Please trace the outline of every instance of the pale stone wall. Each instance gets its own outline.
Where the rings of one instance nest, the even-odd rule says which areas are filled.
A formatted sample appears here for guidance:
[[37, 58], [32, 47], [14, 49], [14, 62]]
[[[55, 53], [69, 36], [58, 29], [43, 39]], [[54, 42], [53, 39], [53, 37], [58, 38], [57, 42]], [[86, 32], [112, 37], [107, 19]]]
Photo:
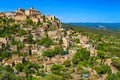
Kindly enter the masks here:
[[37, 18], [31, 18], [31, 19], [34, 23], [38, 23], [39, 21], [39, 19]]
[[0, 17], [5, 17], [5, 14], [4, 13], [0, 13]]
[[15, 20], [18, 21], [25, 21], [26, 20], [26, 16], [22, 15], [17, 15], [16, 17], [15, 15]]
[[30, 10], [32, 16], [33, 15], [39, 15], [40, 14], [39, 11], [34, 10]]
[[5, 43], [6, 45], [7, 41], [6, 38], [0, 38], [0, 42]]
[[47, 19], [51, 21], [54, 21], [55, 20], [55, 16], [46, 16]]
[[18, 13], [24, 14], [25, 10], [20, 8], [15, 11]]
[[6, 15], [5, 16], [8, 18], [14, 18], [16, 14], [15, 12], [8, 12], [4, 14]]
[[29, 10], [25, 10], [25, 14], [26, 16], [30, 15], [30, 11]]
[[39, 11], [32, 9], [28, 9], [30, 10], [25, 10], [25, 15], [29, 16], [32, 15], [39, 15], [41, 13]]
[[42, 14], [38, 15], [37, 14], [37, 18], [39, 18], [39, 21], [42, 22], [44, 21], [44, 15]]
[[30, 15], [30, 11], [28, 10], [26, 10], [25, 13], [26, 16]]

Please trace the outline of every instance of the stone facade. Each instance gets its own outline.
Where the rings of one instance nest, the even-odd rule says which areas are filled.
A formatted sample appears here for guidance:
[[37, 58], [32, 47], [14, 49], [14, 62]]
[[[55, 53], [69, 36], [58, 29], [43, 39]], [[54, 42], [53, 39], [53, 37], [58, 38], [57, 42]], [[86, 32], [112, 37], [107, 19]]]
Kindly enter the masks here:
[[55, 16], [46, 16], [47, 20], [52, 21], [54, 21], [55, 20]]
[[25, 12], [25, 10], [20, 8], [15, 11], [18, 13], [24, 14]]
[[5, 17], [5, 14], [4, 13], [0, 13], [0, 17]]
[[0, 37], [0, 42], [6, 44], [7, 42], [6, 38], [4, 38]]
[[33, 7], [28, 10], [25, 10], [25, 15], [28, 16], [33, 15], [34, 16], [35, 15], [39, 15], [40, 13], [40, 12], [36, 10], [35, 11]]
[[16, 20], [14, 21], [20, 22], [24, 22], [25, 21], [27, 17], [23, 15], [16, 15], [14, 19]]
[[15, 12], [6, 12], [5, 15], [7, 18], [14, 18], [16, 14]]

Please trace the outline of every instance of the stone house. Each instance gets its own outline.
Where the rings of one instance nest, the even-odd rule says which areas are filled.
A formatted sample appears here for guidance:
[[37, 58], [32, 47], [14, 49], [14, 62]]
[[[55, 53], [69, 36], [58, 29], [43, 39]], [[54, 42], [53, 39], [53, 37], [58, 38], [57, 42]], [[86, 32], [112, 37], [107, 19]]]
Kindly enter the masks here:
[[36, 56], [29, 56], [25, 58], [27, 59], [27, 60], [33, 63], [38, 63], [38, 60]]
[[29, 47], [24, 47], [24, 48], [20, 50], [20, 53], [29, 53]]
[[31, 7], [29, 10], [25, 10], [25, 15], [27, 16], [34, 15], [32, 16], [36, 15], [39, 15], [41, 13], [38, 11], [33, 9], [35, 8]]
[[2, 60], [2, 64], [7, 65], [9, 65], [13, 67], [14, 65], [19, 63], [23, 63], [24, 58], [19, 56], [18, 54], [14, 54], [14, 56], [13, 54], [11, 59], [8, 59], [6, 58]]
[[21, 77], [25, 77], [27, 75], [23, 72], [19, 72], [17, 75]]
[[48, 23], [46, 22], [44, 22], [43, 25], [44, 29], [46, 27], [48, 27]]
[[54, 21], [55, 20], [55, 16], [46, 16], [46, 19], [49, 21]]
[[96, 50], [93, 48], [91, 48], [90, 51], [90, 56], [97, 56], [97, 50]]
[[0, 42], [6, 44], [7, 42], [6, 38], [4, 38], [0, 37]]
[[16, 54], [12, 55], [12, 59], [16, 65], [18, 63], [23, 63], [24, 58], [18, 55], [19, 54]]
[[30, 27], [22, 27], [25, 31], [32, 30], [32, 28]]
[[39, 19], [40, 22], [44, 22], [45, 15], [43, 14], [40, 14], [38, 15], [35, 16]]
[[17, 51], [17, 46], [15, 45], [10, 45], [10, 50], [15, 51]]
[[62, 40], [63, 40], [63, 44], [62, 45], [65, 51], [69, 46], [70, 48], [71, 42], [65, 37], [63, 37]]
[[38, 32], [39, 33], [33, 32], [32, 31], [33, 39], [32, 37], [33, 40], [40, 39], [41, 38], [41, 34]]
[[20, 8], [19, 7], [16, 11], [16, 13], [21, 13], [19, 14], [25, 15], [25, 10]]
[[70, 49], [69, 52], [69, 53], [73, 55], [78, 51], [76, 50]]
[[41, 32], [38, 28], [36, 31], [35, 29], [35, 34], [36, 38], [40, 38], [41, 36], [40, 32], [41, 34]]
[[16, 15], [14, 19], [16, 20], [14, 21], [20, 22], [24, 22], [26, 20], [27, 16], [23, 15]]
[[6, 58], [2, 60], [2, 64], [5, 65], [15, 66], [14, 65], [14, 61], [12, 59], [8, 59]]
[[1, 12], [0, 13], [0, 17], [5, 17], [5, 14]]
[[6, 12], [5, 15], [7, 18], [15, 18], [16, 14], [15, 12]]
[[90, 41], [89, 40], [86, 36], [85, 38], [85, 36], [81, 36], [80, 41], [82, 44], [83, 44]]
[[57, 35], [57, 31], [48, 31], [48, 35], [50, 38], [54, 38], [58, 36], [55, 35]]
[[26, 40], [25, 36], [20, 37], [16, 36], [15, 35], [15, 40], [18, 41], [20, 40], [22, 43], [25, 38]]
[[32, 55], [33, 54], [37, 54], [38, 53], [38, 49], [35, 47], [31, 48]]
[[40, 22], [39, 18], [35, 17], [32, 17], [31, 20], [35, 23], [36, 23]]
[[112, 60], [113, 59], [109, 58], [105, 60], [104, 64], [107, 65], [111, 66], [112, 62]]

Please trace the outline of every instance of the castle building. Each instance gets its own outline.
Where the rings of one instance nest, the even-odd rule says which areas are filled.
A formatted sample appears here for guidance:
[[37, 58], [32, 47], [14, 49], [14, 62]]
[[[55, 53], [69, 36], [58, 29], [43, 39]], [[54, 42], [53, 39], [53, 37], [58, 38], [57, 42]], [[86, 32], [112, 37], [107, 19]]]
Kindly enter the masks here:
[[25, 10], [25, 14], [26, 16], [30, 16], [33, 15], [31, 16], [38, 15], [41, 13], [39, 11], [35, 10], [34, 9], [33, 7], [28, 10]]
[[25, 14], [25, 10], [20, 8], [16, 10], [16, 13], [23, 14], [24, 15]]

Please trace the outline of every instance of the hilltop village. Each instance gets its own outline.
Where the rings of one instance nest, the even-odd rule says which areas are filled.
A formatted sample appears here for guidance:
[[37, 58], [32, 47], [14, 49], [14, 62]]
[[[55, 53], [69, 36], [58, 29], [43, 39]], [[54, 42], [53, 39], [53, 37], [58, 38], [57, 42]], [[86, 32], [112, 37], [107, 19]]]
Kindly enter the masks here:
[[[45, 22], [51, 21], [49, 22], [54, 21], [53, 25], [54, 23], [55, 25], [55, 18], [56, 19], [55, 16], [46, 16], [33, 8], [32, 6], [31, 8], [27, 10], [23, 9], [20, 8], [15, 11], [17, 12], [10, 12], [2, 13], [1, 11], [0, 16], [1, 17], [6, 17], [10, 19], [11, 18], [15, 20], [17, 22], [24, 23], [25, 22], [27, 18], [29, 18], [35, 23], [41, 23], [39, 22], [43, 23], [43, 21], [45, 26], [46, 25], [48, 24], [46, 23]], [[61, 22], [58, 20], [56, 20], [58, 22], [58, 24]], [[56, 25], [57, 27], [57, 24]], [[59, 26], [60, 25], [58, 25], [58, 26]]]
[[[15, 11], [17, 12], [12, 12], [0, 13], [0, 64], [2, 65], [11, 67], [12, 71], [16, 76], [24, 78], [20, 80], [53, 80], [51, 79], [42, 79], [42, 77], [47, 77], [50, 73], [53, 79], [54, 80], [89, 80], [87, 79], [94, 80], [104, 80], [107, 76], [107, 74], [99, 76], [95, 69], [87, 66], [86, 64], [87, 64], [90, 60], [92, 65], [93, 61], [92, 58], [97, 56], [98, 52], [94, 45], [91, 41], [88, 36], [85, 35], [81, 32], [77, 32], [71, 29], [67, 29], [63, 27], [62, 28], [62, 24], [59, 19], [58, 19], [54, 16], [46, 16], [32, 7], [33, 8], [27, 9], [29, 10], [22, 9], [20, 8]], [[109, 58], [105, 60], [103, 64], [108, 65], [109, 65], [112, 72], [112, 73], [116, 73], [118, 69], [111, 65], [113, 59]], [[100, 59], [96, 59], [95, 65], [99, 66], [98, 65], [99, 62], [99, 64], [103, 61]], [[78, 66], [75, 65], [81, 61]], [[82, 61], [87, 62], [83, 64]], [[29, 79], [28, 78], [32, 76], [32, 77], [33, 78]], [[85, 65], [83, 66], [80, 65]]]

